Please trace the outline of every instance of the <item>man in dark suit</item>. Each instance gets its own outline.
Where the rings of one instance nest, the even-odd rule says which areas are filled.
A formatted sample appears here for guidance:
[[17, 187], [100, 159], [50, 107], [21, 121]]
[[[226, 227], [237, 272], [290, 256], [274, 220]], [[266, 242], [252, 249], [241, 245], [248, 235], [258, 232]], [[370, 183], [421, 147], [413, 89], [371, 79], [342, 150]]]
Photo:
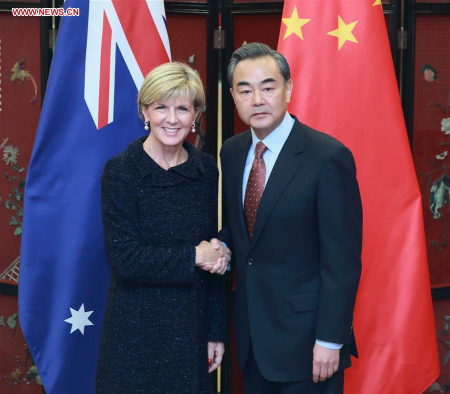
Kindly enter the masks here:
[[237, 273], [235, 296], [235, 326], [239, 368], [243, 370], [246, 394], [338, 393], [343, 391], [343, 370], [351, 365], [350, 354], [357, 355], [352, 326], [352, 317], [361, 269], [362, 209], [353, 156], [344, 145], [328, 135], [309, 128], [286, 111], [293, 87], [288, 64], [284, 56], [263, 44], [249, 43], [235, 51], [229, 64], [228, 75], [232, 94], [239, 116], [251, 129], [225, 141], [221, 153], [225, 204], [228, 221], [218, 237], [233, 251]]

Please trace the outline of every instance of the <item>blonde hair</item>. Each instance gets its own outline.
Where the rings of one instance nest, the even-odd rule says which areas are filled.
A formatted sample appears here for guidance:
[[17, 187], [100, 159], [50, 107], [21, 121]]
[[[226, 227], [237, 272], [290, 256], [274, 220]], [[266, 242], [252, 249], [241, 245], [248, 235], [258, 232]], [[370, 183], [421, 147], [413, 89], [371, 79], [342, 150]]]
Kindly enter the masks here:
[[138, 105], [138, 112], [141, 119], [144, 120], [144, 116], [142, 112], [142, 106], [147, 107], [156, 101], [164, 101], [176, 97], [190, 95], [193, 101], [194, 108], [202, 112], [205, 105], [205, 97], [203, 85], [197, 73], [190, 67], [184, 63], [176, 62], [169, 62], [161, 65], [155, 68], [147, 74], [139, 91], [137, 103]]

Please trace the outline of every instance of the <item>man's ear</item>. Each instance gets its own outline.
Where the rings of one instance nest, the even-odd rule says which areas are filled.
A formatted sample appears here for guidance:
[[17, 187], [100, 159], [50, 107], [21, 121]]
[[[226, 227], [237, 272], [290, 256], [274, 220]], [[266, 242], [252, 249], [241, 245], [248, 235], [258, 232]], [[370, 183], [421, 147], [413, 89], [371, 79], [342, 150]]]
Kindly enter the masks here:
[[293, 81], [291, 80], [289, 80], [286, 85], [286, 91], [287, 99], [287, 103], [291, 102], [290, 101], [291, 96], [293, 87]]
[[229, 89], [235, 103], [235, 98], [233, 89], [231, 88]]

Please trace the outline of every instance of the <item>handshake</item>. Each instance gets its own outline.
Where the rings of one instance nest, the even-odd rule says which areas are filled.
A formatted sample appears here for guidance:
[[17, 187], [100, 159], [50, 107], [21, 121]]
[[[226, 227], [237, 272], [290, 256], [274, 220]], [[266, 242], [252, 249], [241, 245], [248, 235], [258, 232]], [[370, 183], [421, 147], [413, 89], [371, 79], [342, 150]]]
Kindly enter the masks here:
[[214, 238], [209, 242], [203, 241], [198, 245], [196, 247], [196, 253], [195, 266], [197, 266], [201, 269], [208, 272], [223, 275], [226, 271], [229, 263], [231, 259], [231, 252], [228, 247], [224, 246], [218, 239]]

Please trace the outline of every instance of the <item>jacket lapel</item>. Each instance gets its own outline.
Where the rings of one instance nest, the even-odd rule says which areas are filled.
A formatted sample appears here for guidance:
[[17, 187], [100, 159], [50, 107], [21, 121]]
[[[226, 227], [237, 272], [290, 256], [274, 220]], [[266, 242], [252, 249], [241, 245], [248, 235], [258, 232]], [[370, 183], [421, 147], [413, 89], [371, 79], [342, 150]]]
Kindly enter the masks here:
[[242, 199], [242, 188], [243, 176], [248, 153], [252, 140], [250, 130], [244, 133], [242, 138], [239, 142], [236, 151], [231, 177], [233, 181], [232, 186], [233, 187], [231, 195], [233, 198], [231, 209], [237, 214], [237, 220], [238, 230], [246, 248], [247, 248], [250, 242], [247, 229], [245, 223]]
[[303, 125], [296, 119], [293, 128], [280, 153], [272, 170], [261, 199], [257, 214], [253, 236], [250, 245], [250, 251], [252, 250], [262, 232], [267, 221], [275, 205], [292, 178], [299, 168], [302, 162], [302, 153], [304, 149], [304, 134]]

